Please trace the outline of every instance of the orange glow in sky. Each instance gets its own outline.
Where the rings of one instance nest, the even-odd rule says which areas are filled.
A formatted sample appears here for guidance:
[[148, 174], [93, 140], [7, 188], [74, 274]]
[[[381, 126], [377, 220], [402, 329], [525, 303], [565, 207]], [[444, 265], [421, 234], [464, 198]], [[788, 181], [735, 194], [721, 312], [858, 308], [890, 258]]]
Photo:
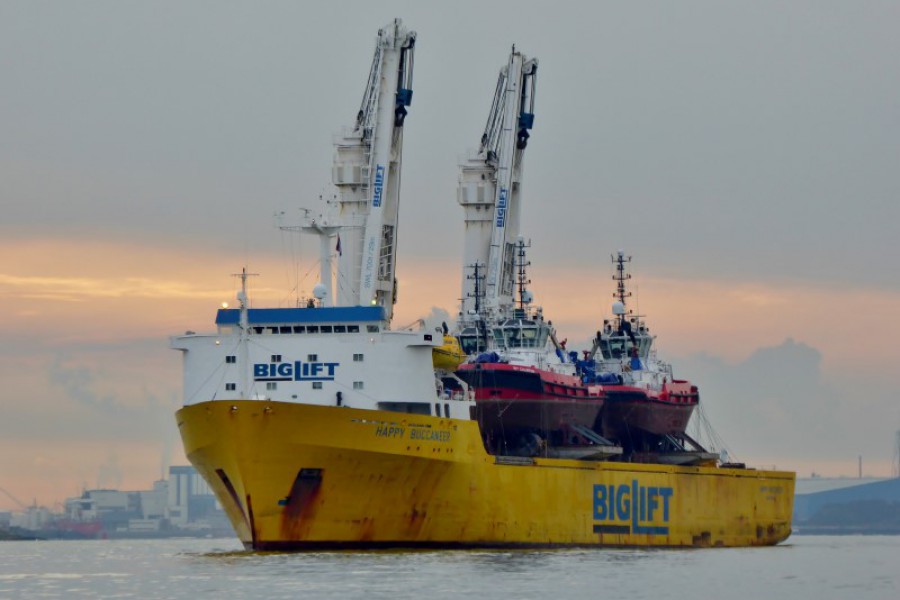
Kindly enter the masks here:
[[[0, 438], [0, 455], [18, 459], [0, 461], [1, 485], [21, 499], [50, 505], [86, 486], [113, 485], [133, 489], [147, 489], [169, 463], [185, 464], [172, 415], [180, 403], [180, 356], [167, 348], [167, 336], [188, 330], [212, 330], [215, 311], [223, 301], [233, 303], [238, 281], [228, 275], [241, 267], [234, 257], [205, 254], [131, 244], [77, 240], [0, 241], [2, 255], [17, 257], [0, 269], [0, 293], [5, 300], [0, 325], [8, 343], [1, 371], [5, 382], [7, 422], [17, 423], [21, 435], [8, 434]], [[662, 355], [674, 361], [701, 352], [738, 363], [760, 346], [777, 345], [789, 336], [820, 351], [825, 372], [847, 367], [857, 373], [875, 374], [892, 369], [891, 343], [900, 337], [900, 321], [883, 318], [900, 300], [897, 294], [865, 289], [823, 289], [780, 282], [679, 281], [653, 276], [651, 266], [635, 261], [633, 307], [646, 315]], [[601, 264], [593, 274], [535, 265], [531, 273], [535, 299], [572, 349], [582, 348], [609, 312], [613, 287], [609, 265]], [[459, 281], [458, 264], [449, 260], [439, 264], [406, 262], [399, 267], [400, 301], [396, 308], [394, 326], [410, 324], [436, 307], [455, 315]], [[255, 306], [292, 305], [297, 299], [284, 291], [291, 287], [280, 259], [268, 258], [250, 266], [263, 276], [251, 280], [251, 301]], [[796, 460], [799, 468], [837, 475], [856, 465], [852, 457], [845, 460]], [[886, 475], [891, 461], [885, 456], [867, 461], [868, 472]], [[754, 455], [767, 463], [777, 459], [757, 450]], [[783, 457], [777, 466], [791, 468], [790, 457]], [[7, 498], [0, 498], [0, 507], [16, 508]], [[865, 311], [849, 314], [846, 307], [867, 307]], [[881, 336], [861, 336], [860, 331], [875, 331]], [[310, 280], [299, 288], [309, 290], [316, 281]]]

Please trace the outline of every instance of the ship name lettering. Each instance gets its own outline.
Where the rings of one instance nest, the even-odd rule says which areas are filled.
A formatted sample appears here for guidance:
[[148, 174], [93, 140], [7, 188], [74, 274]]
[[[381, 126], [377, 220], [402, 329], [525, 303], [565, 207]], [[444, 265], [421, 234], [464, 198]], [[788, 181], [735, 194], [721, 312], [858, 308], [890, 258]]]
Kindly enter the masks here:
[[675, 494], [672, 487], [638, 485], [638, 480], [632, 480], [631, 484], [610, 485], [598, 484], [593, 485], [593, 519], [603, 524], [595, 526], [595, 531], [642, 534], [667, 535], [669, 530], [668, 526], [651, 525], [651, 523], [668, 523], [670, 518], [670, 498]]
[[398, 438], [402, 438], [404, 434], [405, 430], [403, 427], [388, 425], [381, 425], [376, 428], [375, 434], [377, 437]]
[[450, 439], [451, 435], [449, 431], [440, 431], [424, 428], [415, 428], [410, 430], [410, 439], [427, 441], [448, 442]]

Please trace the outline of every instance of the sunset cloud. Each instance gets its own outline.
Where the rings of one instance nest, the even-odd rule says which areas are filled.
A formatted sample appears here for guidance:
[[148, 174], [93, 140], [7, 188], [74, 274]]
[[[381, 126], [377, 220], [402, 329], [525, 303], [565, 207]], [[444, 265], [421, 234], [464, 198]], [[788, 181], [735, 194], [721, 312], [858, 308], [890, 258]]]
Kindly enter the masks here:
[[187, 282], [130, 277], [118, 279], [24, 276], [14, 276], [0, 273], [0, 292], [25, 299], [55, 300], [64, 301], [85, 301], [96, 298], [111, 298], [134, 297], [157, 299], [214, 299], [224, 297], [231, 292], [224, 290], [211, 290], [194, 286]]

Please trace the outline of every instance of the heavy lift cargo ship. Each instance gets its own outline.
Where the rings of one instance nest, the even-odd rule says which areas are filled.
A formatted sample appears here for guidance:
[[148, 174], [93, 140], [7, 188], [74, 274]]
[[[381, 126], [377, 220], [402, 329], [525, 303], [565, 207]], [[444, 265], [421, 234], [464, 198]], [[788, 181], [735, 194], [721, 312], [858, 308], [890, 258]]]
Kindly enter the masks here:
[[[415, 36], [397, 20], [380, 31], [368, 84], [355, 126], [337, 137], [333, 180], [337, 190], [335, 216], [308, 214], [299, 228], [321, 237], [322, 279], [305, 308], [250, 309], [244, 272], [238, 308], [219, 310], [214, 334], [187, 333], [172, 338], [171, 346], [183, 352], [185, 406], [175, 414], [187, 456], [215, 492], [246, 548], [260, 550], [403, 547], [533, 547], [583, 545], [646, 546], [739, 546], [776, 544], [790, 535], [795, 474], [706, 464], [690, 466], [629, 462], [591, 458], [508, 455], [501, 447], [488, 450], [476, 416], [475, 394], [464, 384], [445, 386], [451, 373], [434, 369], [433, 354], [446, 343], [441, 331], [390, 330], [394, 293], [402, 128], [411, 100], [412, 55]], [[493, 160], [514, 148], [523, 150], [534, 115], [520, 107], [532, 95], [536, 64], [514, 51], [501, 74], [502, 98], [519, 98], [519, 105], [503, 104], [489, 128], [512, 133], [487, 158]], [[487, 204], [488, 239], [496, 236], [501, 249], [506, 243], [496, 229], [498, 206], [515, 215], [518, 183], [511, 180], [471, 197]], [[338, 250], [337, 290], [332, 289], [331, 247]]]

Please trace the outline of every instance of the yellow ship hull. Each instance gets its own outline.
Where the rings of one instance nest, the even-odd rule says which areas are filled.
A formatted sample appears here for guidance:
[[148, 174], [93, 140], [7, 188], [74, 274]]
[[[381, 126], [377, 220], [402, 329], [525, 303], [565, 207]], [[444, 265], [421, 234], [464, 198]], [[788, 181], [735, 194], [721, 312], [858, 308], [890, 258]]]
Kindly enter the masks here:
[[188, 458], [210, 484], [246, 548], [261, 550], [367, 547], [519, 547], [608, 545], [677, 547], [773, 545], [790, 536], [795, 474], [786, 472], [494, 456], [485, 453], [477, 423], [409, 414], [253, 400], [249, 401], [212, 401], [184, 407], [175, 414]]

